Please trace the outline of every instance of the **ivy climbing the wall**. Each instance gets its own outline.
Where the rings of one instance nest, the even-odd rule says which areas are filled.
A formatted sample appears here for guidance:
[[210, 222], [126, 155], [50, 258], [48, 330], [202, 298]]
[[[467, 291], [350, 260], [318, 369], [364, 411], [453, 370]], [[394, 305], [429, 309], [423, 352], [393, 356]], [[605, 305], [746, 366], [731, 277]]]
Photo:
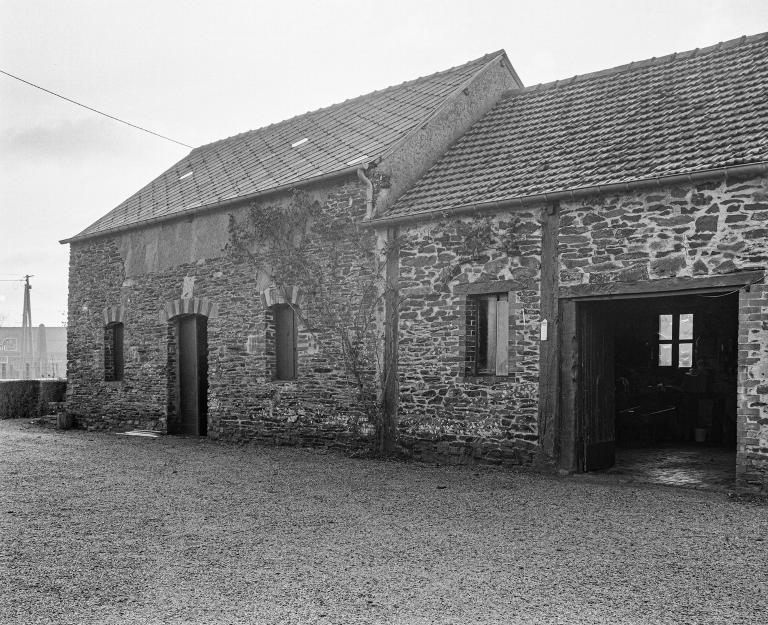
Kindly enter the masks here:
[[247, 262], [274, 287], [283, 290], [289, 303], [288, 289], [297, 285], [306, 296], [301, 306], [292, 305], [304, 329], [312, 334], [323, 355], [336, 369], [344, 372], [346, 383], [353, 392], [355, 409], [362, 413], [375, 430], [375, 452], [383, 453], [393, 448], [394, 428], [385, 412], [381, 392], [388, 374], [382, 360], [380, 324], [376, 322], [382, 312], [386, 285], [381, 271], [390, 248], [378, 252], [372, 231], [360, 227], [355, 205], [335, 206], [332, 211], [301, 190], [295, 190], [286, 204], [252, 204], [240, 219], [230, 215], [228, 251], [242, 262]]

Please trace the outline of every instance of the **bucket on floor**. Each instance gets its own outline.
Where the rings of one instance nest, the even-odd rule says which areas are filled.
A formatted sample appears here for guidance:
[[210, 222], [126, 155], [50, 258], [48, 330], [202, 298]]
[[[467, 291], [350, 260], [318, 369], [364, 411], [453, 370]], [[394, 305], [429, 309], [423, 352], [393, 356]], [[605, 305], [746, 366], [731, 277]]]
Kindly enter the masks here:
[[72, 428], [72, 419], [71, 415], [70, 415], [65, 412], [59, 412], [57, 415], [57, 428], [64, 430]]
[[708, 430], [707, 428], [694, 428], [694, 436], [695, 442], [699, 443], [703, 443], [706, 441]]

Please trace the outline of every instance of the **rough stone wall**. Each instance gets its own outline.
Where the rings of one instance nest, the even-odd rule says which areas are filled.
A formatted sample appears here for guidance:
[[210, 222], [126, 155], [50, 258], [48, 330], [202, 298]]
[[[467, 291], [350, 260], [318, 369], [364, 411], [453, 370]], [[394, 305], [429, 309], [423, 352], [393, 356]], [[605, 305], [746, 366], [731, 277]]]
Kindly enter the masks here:
[[[586, 199], [562, 204], [559, 239], [560, 286], [569, 286], [681, 277], [697, 278], [768, 267], [768, 181], [764, 177], [671, 187], [653, 191]], [[765, 284], [759, 284], [740, 294], [739, 339], [737, 469], [743, 480], [768, 484], [768, 305]]]
[[[122, 261], [114, 240], [102, 239], [91, 243], [71, 246], [68, 318], [68, 367], [67, 409], [76, 420], [93, 427], [127, 429], [164, 427], [165, 378], [164, 374], [165, 352], [164, 328], [157, 326], [156, 299], [136, 299], [125, 280]], [[125, 304], [131, 311], [125, 323], [124, 382], [105, 381], [105, 357], [104, 350], [105, 328], [103, 309]]]
[[624, 282], [662, 278], [700, 276], [731, 273], [738, 270], [766, 266], [768, 219], [765, 179], [753, 179], [747, 181], [707, 182], [694, 187], [686, 186], [672, 187], [655, 192], [618, 195], [563, 204], [559, 235], [560, 286], [590, 283]]
[[[416, 458], [460, 463], [474, 461], [510, 464], [531, 463], [537, 447], [537, 426], [539, 331], [539, 295], [541, 236], [539, 209], [481, 218], [461, 218], [403, 227], [400, 252], [399, 433], [400, 443]], [[505, 376], [471, 376], [466, 373], [467, 343], [467, 302], [473, 292], [495, 292], [510, 293], [509, 374]]]
[[[130, 429], [135, 427], [166, 429], [168, 415], [175, 410], [175, 330], [173, 320], [163, 320], [160, 313], [168, 303], [185, 297], [208, 298], [218, 309], [208, 320], [208, 436], [232, 440], [254, 440], [272, 443], [351, 447], [367, 444], [372, 431], [358, 405], [350, 380], [334, 351], [334, 340], [321, 328], [300, 324], [298, 334], [298, 378], [294, 381], [273, 382], [274, 352], [269, 350], [270, 317], [261, 296], [266, 287], [264, 272], [219, 247], [218, 253], [206, 246], [208, 256], [171, 266], [165, 261], [159, 263], [132, 246], [132, 242], [154, 239], [131, 234], [71, 244], [69, 316], [69, 412], [82, 424], [92, 428]], [[123, 305], [125, 367], [123, 382], [104, 382], [104, 308]], [[365, 215], [365, 189], [354, 178], [334, 187], [319, 190], [324, 213], [331, 218]], [[332, 244], [342, 264], [351, 263], [353, 251], [337, 241], [317, 246], [316, 253], [326, 253]], [[306, 296], [302, 314], [310, 325], [317, 315], [312, 308], [311, 285], [298, 285]], [[225, 225], [213, 225], [218, 233], [225, 228], [230, 214], [242, 215], [245, 207], [219, 214]], [[337, 297], [349, 303], [353, 295], [341, 289]], [[125, 278], [126, 258], [133, 272]]]
[[[305, 320], [298, 332], [298, 380], [273, 382], [274, 354], [270, 314], [261, 298], [266, 286], [262, 271], [223, 250], [226, 214], [205, 217], [217, 233], [218, 247], [201, 242], [199, 258], [160, 256], [161, 240], [134, 234], [71, 245], [68, 353], [68, 410], [88, 427], [124, 429], [132, 427], [164, 429], [174, 408], [175, 330], [158, 315], [167, 303], [185, 297], [209, 298], [219, 310], [208, 322], [208, 425], [211, 438], [346, 447], [369, 445], [372, 433], [333, 342], [316, 324], [322, 312], [313, 308], [310, 284], [296, 284], [307, 298], [300, 306]], [[537, 421], [539, 365], [541, 206], [482, 217], [467, 217], [403, 226], [400, 234], [399, 441], [404, 450], [419, 459], [464, 462], [472, 460], [512, 464], [530, 463], [539, 447]], [[768, 266], [768, 184], [764, 178], [684, 186], [561, 203], [558, 245], [560, 286], [718, 275]], [[739, 296], [738, 471], [743, 480], [765, 484], [768, 463], [768, 286], [757, 284]], [[468, 376], [468, 309], [473, 294], [493, 292], [510, 293], [508, 376]], [[118, 306], [123, 308], [125, 372], [123, 382], [104, 381], [104, 309]], [[328, 218], [365, 214], [365, 189], [355, 180], [317, 192]], [[317, 255], [335, 251], [342, 267], [354, 265], [356, 251], [336, 241], [331, 247], [318, 245]], [[341, 287], [336, 300], [348, 302], [353, 295]]]

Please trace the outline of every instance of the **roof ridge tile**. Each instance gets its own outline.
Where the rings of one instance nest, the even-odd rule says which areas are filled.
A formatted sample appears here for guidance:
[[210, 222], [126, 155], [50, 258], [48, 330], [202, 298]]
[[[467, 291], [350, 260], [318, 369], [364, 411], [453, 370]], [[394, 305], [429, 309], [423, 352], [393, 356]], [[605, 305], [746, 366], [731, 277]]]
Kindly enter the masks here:
[[676, 61], [702, 56], [711, 52], [722, 50], [728, 50], [764, 40], [768, 40], [768, 31], [749, 36], [745, 35], [729, 40], [720, 42], [704, 48], [696, 48], [691, 50], [674, 52], [660, 57], [653, 57], [583, 74], [578, 74], [566, 79], [559, 79], [526, 87], [522, 89], [513, 89], [505, 91], [501, 98], [505, 99], [529, 92], [560, 88], [566, 80], [568, 85], [578, 82], [610, 76]]
[[205, 148], [256, 133], [271, 128], [288, 124], [302, 118], [311, 116], [316, 114], [329, 112], [340, 107], [359, 101], [361, 102], [372, 96], [381, 95], [394, 90], [405, 88], [413, 84], [422, 82], [475, 65], [487, 64], [491, 59], [507, 54], [501, 49], [495, 52], [487, 53], [475, 59], [459, 65], [395, 84], [322, 107], [294, 115], [288, 118], [263, 126], [245, 131], [205, 144], [195, 147], [193, 151]]

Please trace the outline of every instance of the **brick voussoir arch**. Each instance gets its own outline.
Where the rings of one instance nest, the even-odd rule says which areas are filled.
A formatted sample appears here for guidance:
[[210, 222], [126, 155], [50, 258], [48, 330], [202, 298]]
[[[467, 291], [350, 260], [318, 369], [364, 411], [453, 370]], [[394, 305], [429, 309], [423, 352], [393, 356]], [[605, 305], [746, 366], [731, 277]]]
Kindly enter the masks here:
[[165, 323], [177, 316], [187, 314], [192, 314], [204, 316], [210, 319], [215, 319], [218, 315], [218, 305], [207, 298], [201, 298], [194, 297], [190, 298], [181, 298], [167, 303], [159, 313], [160, 321]]
[[102, 315], [103, 321], [105, 326], [115, 323], [123, 323], [125, 311], [124, 306], [120, 305], [103, 308]]
[[265, 308], [280, 304], [291, 304], [297, 307], [301, 307], [304, 297], [304, 293], [300, 286], [285, 286], [285, 287], [271, 286], [260, 293], [262, 302]]

